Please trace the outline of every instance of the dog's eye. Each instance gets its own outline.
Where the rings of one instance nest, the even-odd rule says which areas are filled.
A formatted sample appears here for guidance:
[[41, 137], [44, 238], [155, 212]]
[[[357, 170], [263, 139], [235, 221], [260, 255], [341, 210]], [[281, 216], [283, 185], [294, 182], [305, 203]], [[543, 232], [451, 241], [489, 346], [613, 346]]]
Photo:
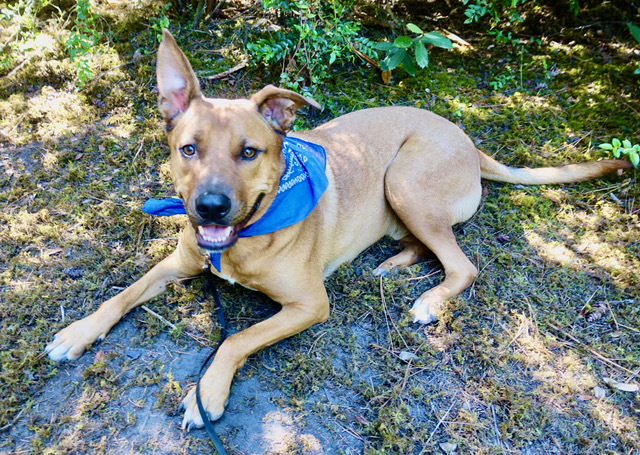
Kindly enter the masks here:
[[192, 144], [189, 144], [184, 146], [179, 149], [182, 154], [187, 157], [190, 157], [196, 154], [196, 146]]
[[240, 155], [243, 160], [251, 160], [255, 159], [259, 152], [257, 149], [250, 147], [244, 147]]

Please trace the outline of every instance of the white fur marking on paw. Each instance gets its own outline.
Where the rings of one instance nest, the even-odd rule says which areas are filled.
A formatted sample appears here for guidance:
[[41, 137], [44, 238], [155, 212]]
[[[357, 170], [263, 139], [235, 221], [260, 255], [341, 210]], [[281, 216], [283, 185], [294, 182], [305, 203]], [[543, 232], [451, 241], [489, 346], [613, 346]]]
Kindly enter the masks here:
[[418, 299], [414, 304], [410, 312], [413, 314], [413, 323], [428, 324], [437, 321], [437, 315], [433, 314], [430, 310], [431, 310], [429, 303]]

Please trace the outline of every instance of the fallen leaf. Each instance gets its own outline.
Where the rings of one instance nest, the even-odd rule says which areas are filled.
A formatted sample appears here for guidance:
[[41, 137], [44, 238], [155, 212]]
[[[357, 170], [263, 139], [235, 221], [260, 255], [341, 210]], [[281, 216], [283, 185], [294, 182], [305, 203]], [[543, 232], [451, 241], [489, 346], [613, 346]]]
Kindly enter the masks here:
[[57, 254], [58, 254], [63, 251], [62, 250], [61, 248], [56, 248], [48, 250], [43, 254], [46, 256], [51, 256]]
[[83, 157], [83, 153], [78, 153], [75, 155], [75, 159], [76, 161], [81, 159]]
[[356, 414], [355, 417], [356, 420], [363, 425], [367, 425], [369, 422], [362, 416], [358, 414]]
[[621, 383], [611, 378], [603, 378], [604, 382], [611, 387], [622, 391], [629, 392], [638, 392], [639, 388], [637, 384]]
[[548, 199], [553, 202], [557, 204], [561, 203], [560, 202], [560, 199], [558, 198], [556, 194], [549, 192], [545, 194], [547, 198]]
[[442, 443], [440, 444], [440, 448], [444, 451], [449, 454], [454, 452], [457, 448], [457, 443], [449, 442], [447, 443]]
[[384, 84], [389, 84], [391, 80], [391, 71], [382, 71], [381, 75]]
[[93, 363], [97, 363], [101, 361], [104, 357], [105, 356], [105, 352], [102, 350], [100, 350], [96, 352]]

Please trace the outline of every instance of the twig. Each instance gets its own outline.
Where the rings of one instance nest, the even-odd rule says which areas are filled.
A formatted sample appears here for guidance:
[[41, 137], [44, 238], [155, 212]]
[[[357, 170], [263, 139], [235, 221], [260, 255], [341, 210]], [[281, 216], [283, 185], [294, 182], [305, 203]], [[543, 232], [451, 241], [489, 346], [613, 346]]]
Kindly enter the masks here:
[[620, 330], [620, 326], [610, 305], [608, 301], [606, 300], [605, 299], [605, 303], [607, 306], [614, 322], [616, 326], [616, 330]]
[[107, 70], [102, 73], [94, 78], [91, 86], [85, 86], [84, 90], [88, 88], [89, 90], [93, 89], [100, 79], [104, 76], [110, 72], [137, 62], [154, 54], [158, 51], [154, 50], [146, 54], [127, 62], [121, 64]]
[[141, 305], [142, 310], [143, 309], [158, 319], [162, 322], [167, 325], [173, 329], [177, 329], [177, 326], [172, 323], [146, 306], [145, 305]]
[[322, 337], [327, 334], [327, 331], [323, 331], [314, 341], [308, 351], [308, 354], [310, 354], [315, 348], [317, 344]]
[[[386, 300], [384, 296], [382, 278], [384, 277], [380, 277], [380, 288], [381, 298], [386, 319], [391, 321], [391, 323], [396, 332], [399, 336], [408, 351], [411, 350], [410, 349], [396, 324], [394, 319], [390, 317], [387, 309]], [[387, 324], [388, 330], [391, 337], [391, 330], [390, 332], [388, 321]], [[392, 339], [391, 341], [392, 347], [393, 347]]]
[[620, 323], [619, 326], [624, 328], [635, 332], [640, 333], [640, 330], [637, 329]]
[[135, 154], [132, 160], [132, 167], [134, 171], [134, 173], [138, 182], [139, 186], [141, 186], [141, 184], [137, 171], [135, 164], [135, 162], [139, 155], [144, 145], [144, 137], [142, 140], [139, 148]]
[[226, 77], [235, 72], [246, 67], [247, 66], [247, 62], [248, 61], [244, 60], [242, 62], [228, 70], [222, 72], [214, 75], [204, 77], [207, 79], [211, 80], [215, 80]]
[[24, 411], [24, 408], [22, 408], [11, 422], [0, 428], [0, 432], [4, 431], [12, 427], [18, 420]]
[[334, 423], [352, 436], [358, 439], [363, 442], [368, 442], [359, 435], [352, 430], [343, 426], [335, 419], [334, 418]]
[[547, 325], [562, 334], [582, 347], [594, 356], [609, 365], [619, 369], [627, 373], [632, 375], [632, 377], [637, 377], [639, 373], [638, 372], [634, 372], [628, 369], [609, 359], [594, 349], [586, 345], [573, 336], [557, 326], [547, 321]]
[[[156, 318], [168, 326], [175, 330], [177, 329], [177, 326], [172, 323], [146, 306], [141, 304], [141, 308], [143, 309]], [[187, 331], [183, 332], [199, 344], [203, 346], [207, 346], [207, 343], [204, 342], [195, 335]]]
[[433, 437], [436, 432], [440, 426], [445, 420], [450, 411], [456, 403], [457, 401], [455, 398], [452, 404], [451, 404], [444, 414], [439, 420], [436, 426], [430, 435], [428, 439], [425, 444], [425, 446], [421, 452], [420, 451], [420, 455], [422, 455], [426, 450], [426, 446], [429, 444]]
[[24, 60], [9, 72], [7, 75], [3, 76], [3, 79], [7, 79], [14, 75], [15, 74], [27, 63], [31, 61], [31, 58], [28, 58]]
[[503, 447], [497, 422], [497, 419], [495, 411], [495, 407], [493, 405], [489, 405], [492, 412], [494, 426], [494, 430], [496, 437], [496, 441], [498, 445], [502, 450], [504, 448]]

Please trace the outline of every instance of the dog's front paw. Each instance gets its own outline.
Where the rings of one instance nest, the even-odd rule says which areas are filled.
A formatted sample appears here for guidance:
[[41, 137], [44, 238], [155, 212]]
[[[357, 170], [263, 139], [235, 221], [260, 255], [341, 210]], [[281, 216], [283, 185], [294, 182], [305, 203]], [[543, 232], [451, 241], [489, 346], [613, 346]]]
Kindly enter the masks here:
[[94, 323], [90, 316], [81, 320], [75, 322], [58, 332], [50, 343], [45, 347], [45, 352], [51, 360], [58, 361], [74, 360], [80, 357], [88, 347], [97, 340], [102, 340], [106, 335], [106, 331], [102, 332]]
[[[197, 406], [195, 391], [195, 385], [187, 394], [183, 400], [179, 409], [185, 411], [182, 424], [182, 429], [189, 431], [192, 427], [199, 428], [203, 427], [204, 423]], [[208, 388], [204, 386], [204, 384], [201, 380], [200, 394], [203, 406], [210, 421], [215, 421], [222, 417], [227, 402], [228, 392], [224, 397], [218, 396], [214, 393], [208, 392]]]
[[437, 321], [437, 320], [441, 313], [444, 302], [442, 298], [434, 295], [429, 295], [429, 292], [426, 292], [417, 299], [410, 311], [413, 316], [413, 323], [428, 324]]

